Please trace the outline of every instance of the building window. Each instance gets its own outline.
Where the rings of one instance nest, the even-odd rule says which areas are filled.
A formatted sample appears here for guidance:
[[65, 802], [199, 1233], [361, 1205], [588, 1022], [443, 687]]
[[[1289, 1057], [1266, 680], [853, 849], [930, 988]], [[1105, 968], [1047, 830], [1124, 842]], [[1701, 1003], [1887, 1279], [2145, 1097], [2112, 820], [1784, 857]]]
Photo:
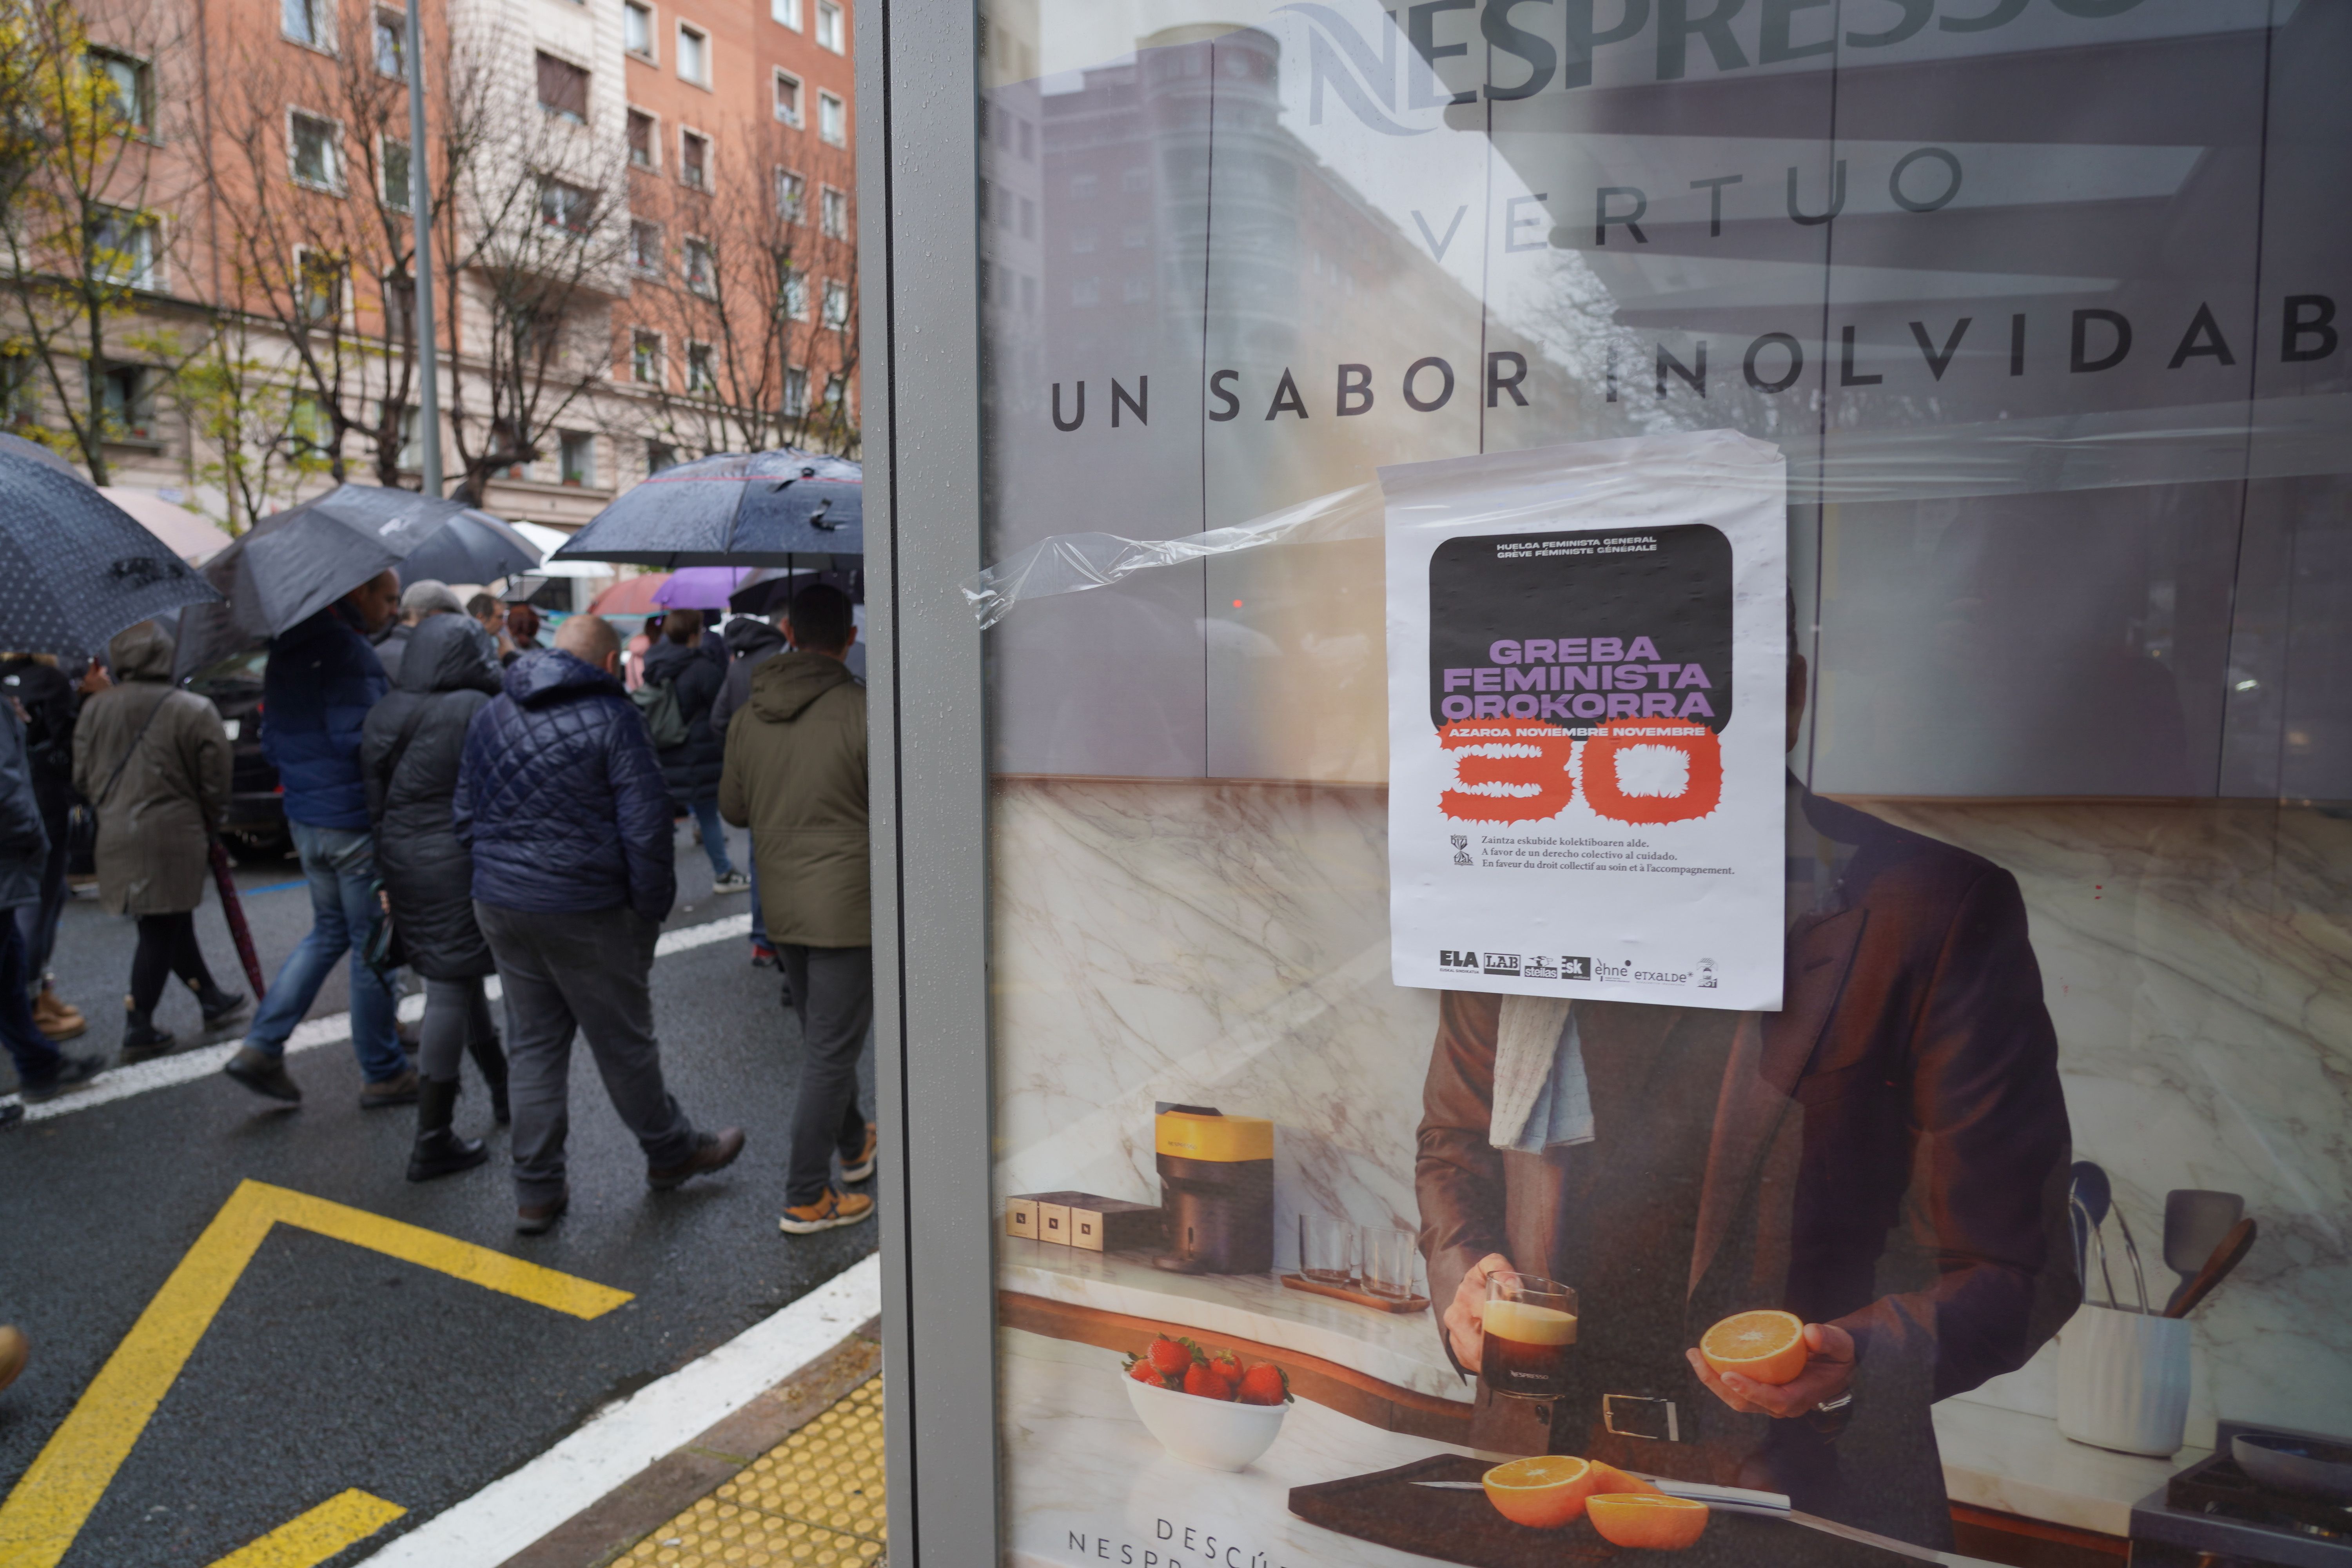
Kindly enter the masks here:
[[[419, 442], [419, 409], [413, 405], [403, 405], [396, 412], [399, 443], [394, 458], [395, 467], [404, 471], [415, 471], [421, 467], [421, 447]], [[385, 418], [394, 416], [394, 406], [388, 403], [381, 405]]]
[[1037, 305], [1037, 284], [1034, 278], [1024, 275], [1020, 278], [1022, 309], [1024, 313], [1034, 315]]
[[787, 417], [801, 417], [807, 412], [808, 373], [804, 367], [790, 367], [784, 372], [782, 389], [782, 410]]
[[114, 366], [104, 372], [103, 395], [106, 435], [144, 439], [148, 437], [152, 415], [151, 399], [146, 395], [146, 370], [137, 366]]
[[559, 457], [561, 480], [566, 485], [593, 487], [595, 483], [593, 435], [586, 432], [563, 431], [559, 433]]
[[836, 329], [846, 328], [849, 315], [849, 291], [845, 281], [827, 280], [824, 287], [822, 326]]
[[593, 224], [594, 194], [586, 189], [551, 178], [543, 178], [540, 184], [540, 214], [543, 225], [577, 233], [585, 233]]
[[650, 170], [656, 168], [657, 126], [655, 117], [640, 110], [629, 109], [626, 114], [626, 141], [629, 163], [635, 168]]
[[628, 53], [649, 60], [655, 58], [654, 16], [650, 7], [631, 1], [624, 5], [625, 47]]
[[385, 136], [381, 142], [382, 196], [384, 206], [396, 211], [406, 211], [411, 208], [413, 198], [413, 174], [409, 143]]
[[779, 215], [791, 224], [804, 222], [805, 181], [803, 176], [793, 171], [779, 169], [776, 173], [776, 197]]
[[374, 67], [379, 73], [386, 78], [400, 79], [405, 76], [405, 17], [400, 12], [378, 10], [373, 15], [373, 54]]
[[709, 190], [709, 139], [694, 131], [681, 131], [681, 164], [678, 176], [683, 184], [697, 190]]
[[1150, 280], [1145, 276], [1129, 276], [1123, 282], [1123, 297], [1128, 303], [1148, 302], [1151, 296]]
[[772, 19], [780, 25], [799, 32], [803, 26], [801, 0], [771, 0], [771, 10]]
[[824, 394], [824, 407], [829, 411], [838, 411], [844, 408], [845, 402], [846, 385], [845, 377], [838, 372], [827, 377]]
[[1097, 177], [1091, 174], [1080, 174], [1072, 177], [1071, 193], [1075, 199], [1085, 200], [1093, 198], [1097, 194], [1098, 186]]
[[1098, 278], [1088, 278], [1074, 282], [1072, 289], [1072, 305], [1079, 307], [1088, 307], [1097, 304], [1100, 299], [1100, 286]]
[[289, 112], [290, 166], [293, 178], [299, 183], [324, 190], [340, 191], [341, 175], [340, 164], [340, 128], [332, 121], [297, 110]]
[[829, 93], [819, 92], [820, 137], [829, 144], [838, 147], [847, 146], [847, 108], [845, 100]]
[[846, 192], [827, 186], [821, 191], [820, 226], [824, 237], [838, 239], [846, 239], [849, 232], [848, 198]]
[[773, 111], [776, 119], [795, 128], [803, 126], [803, 84], [799, 79], [779, 68], [773, 75]]
[[676, 447], [668, 443], [649, 439], [646, 444], [646, 466], [648, 476], [658, 473], [677, 465], [678, 458]]
[[631, 381], [643, 384], [660, 384], [662, 378], [661, 340], [658, 334], [638, 330], [633, 335], [630, 371]]
[[313, 326], [335, 321], [341, 314], [342, 268], [335, 258], [305, 248], [297, 248], [292, 285], [292, 293], [295, 320], [303, 325]]
[[717, 384], [712, 349], [709, 344], [692, 343], [688, 346], [687, 389], [690, 395], [716, 395]]
[[786, 268], [782, 274], [781, 302], [785, 315], [792, 320], [805, 320], [807, 316], [807, 289], [805, 273], [797, 268]]
[[538, 94], [541, 106], [545, 110], [580, 123], [585, 122], [589, 99], [590, 73], [583, 68], [541, 51], [536, 56]]
[[325, 407], [314, 393], [302, 392], [295, 395], [290, 406], [289, 426], [297, 455], [305, 458], [331, 456], [334, 445], [331, 422]]
[[30, 354], [18, 352], [0, 353], [0, 424], [13, 429], [28, 428], [37, 423], [37, 414], [36, 362]]
[[299, 44], [324, 50], [333, 48], [331, 0], [281, 0], [281, 32], [285, 37]]
[[696, 294], [708, 298], [715, 293], [715, 272], [713, 253], [708, 241], [698, 238], [687, 238], [682, 247], [682, 273], [687, 285]]
[[702, 31], [682, 23], [678, 28], [677, 54], [677, 71], [681, 79], [705, 87], [709, 86], [708, 38]]
[[91, 232], [91, 269], [98, 277], [113, 285], [145, 289], [156, 288], [157, 233], [154, 219], [115, 208], [102, 211]]
[[1017, 120], [1019, 156], [1024, 161], [1034, 162], [1034, 141], [1033, 124], [1025, 120]]
[[1019, 205], [1019, 232], [1023, 239], [1034, 238], [1035, 226], [1035, 205], [1028, 197], [1021, 197]]
[[836, 53], [845, 53], [844, 11], [834, 0], [816, 0], [814, 41], [821, 47]]
[[664, 266], [662, 228], [657, 223], [642, 220], [632, 220], [629, 242], [629, 265], [634, 269], [651, 276], [660, 276]]
[[88, 58], [93, 77], [111, 100], [111, 106], [129, 126], [142, 132], [152, 129], [152, 75], [147, 63], [112, 51], [92, 50]]
[[1073, 230], [1070, 238], [1070, 248], [1073, 253], [1082, 255], [1093, 253], [1097, 248], [1098, 236], [1097, 230], [1088, 227]]

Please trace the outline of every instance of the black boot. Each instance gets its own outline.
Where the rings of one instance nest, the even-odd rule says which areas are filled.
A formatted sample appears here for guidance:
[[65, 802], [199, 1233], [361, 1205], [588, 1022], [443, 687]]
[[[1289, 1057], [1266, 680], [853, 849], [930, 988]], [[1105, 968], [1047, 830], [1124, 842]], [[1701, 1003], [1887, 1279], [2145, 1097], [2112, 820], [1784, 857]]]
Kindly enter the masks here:
[[500, 1126], [509, 1125], [511, 1120], [508, 1089], [508, 1064], [499, 1037], [494, 1031], [484, 1037], [469, 1040], [467, 1048], [483, 1078], [490, 1098], [494, 1121]]
[[248, 999], [245, 994], [225, 991], [208, 980], [205, 985], [194, 988], [205, 1029], [210, 1030], [219, 1028], [235, 1018], [247, 1008]]
[[455, 1133], [451, 1126], [459, 1087], [457, 1080], [438, 1081], [426, 1079], [419, 1083], [417, 1136], [406, 1173], [409, 1182], [420, 1183], [469, 1169], [486, 1163], [488, 1152], [481, 1142], [465, 1140]]
[[158, 1029], [153, 1026], [152, 1011], [126, 1008], [126, 1024], [120, 1058], [125, 1065], [145, 1061], [169, 1054], [176, 1046], [176, 1037], [170, 1032]]

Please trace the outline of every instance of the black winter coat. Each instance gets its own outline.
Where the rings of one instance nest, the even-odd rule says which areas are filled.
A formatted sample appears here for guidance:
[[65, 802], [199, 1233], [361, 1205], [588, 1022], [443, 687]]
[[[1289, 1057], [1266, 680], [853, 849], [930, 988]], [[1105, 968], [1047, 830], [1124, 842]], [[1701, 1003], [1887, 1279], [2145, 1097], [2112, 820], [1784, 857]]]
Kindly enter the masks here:
[[472, 862], [453, 825], [453, 805], [467, 728], [475, 714], [500, 689], [495, 646], [478, 626], [461, 615], [439, 614], [419, 622], [405, 645], [395, 686], [371, 711], [364, 725], [362, 760], [375, 840], [375, 858], [411, 967], [428, 979], [451, 980], [490, 974], [495, 965], [472, 913]]
[[711, 722], [712, 709], [727, 680], [727, 656], [721, 640], [707, 636], [692, 648], [663, 639], [648, 651], [644, 661], [644, 679], [648, 685], [673, 681], [688, 735], [684, 743], [656, 752], [664, 780], [676, 804], [689, 806], [699, 801], [716, 798], [724, 762], [724, 736]]

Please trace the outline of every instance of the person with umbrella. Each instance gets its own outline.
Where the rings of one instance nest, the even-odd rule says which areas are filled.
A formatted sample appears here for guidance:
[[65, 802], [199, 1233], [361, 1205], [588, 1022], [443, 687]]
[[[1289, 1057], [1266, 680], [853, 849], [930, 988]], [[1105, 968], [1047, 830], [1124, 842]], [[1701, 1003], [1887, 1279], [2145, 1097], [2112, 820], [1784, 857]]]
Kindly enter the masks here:
[[206, 1031], [219, 1028], [246, 1008], [247, 996], [219, 988], [203, 957], [193, 920], [210, 874], [208, 845], [225, 819], [231, 789], [231, 742], [212, 702], [172, 685], [173, 642], [150, 620], [116, 635], [108, 647], [117, 683], [89, 699], [75, 730], [73, 783], [97, 814], [96, 865], [101, 901], [110, 913], [134, 917], [139, 935], [131, 967], [121, 1059], [132, 1063], [169, 1053], [177, 1041], [152, 1021], [168, 974], [175, 973], [195, 995]]
[[410, 967], [425, 980], [419, 1072], [417, 1131], [406, 1176], [416, 1183], [473, 1168], [488, 1158], [481, 1142], [462, 1138], [453, 1129], [461, 1054], [472, 1053], [489, 1089], [494, 1121], [509, 1122], [507, 1065], [491, 1019], [483, 982], [496, 967], [473, 910], [473, 860], [456, 833], [452, 808], [468, 723], [501, 689], [495, 647], [486, 631], [460, 613], [427, 616], [409, 637], [394, 689], [367, 717], [362, 754], [377, 854], [388, 905]]
[[[0, 702], [0, 1040], [16, 1068], [20, 1102], [39, 1103], [104, 1071], [106, 1059], [97, 1055], [64, 1055], [35, 1025], [28, 1002], [25, 942], [16, 910], [37, 901], [49, 846], [35, 789], [24, 724], [13, 701]], [[23, 1119], [22, 1103], [0, 1110], [0, 1127]]]
[[264, 1097], [293, 1104], [302, 1096], [282, 1064], [286, 1043], [337, 962], [350, 952], [352, 1039], [365, 1081], [359, 1101], [364, 1110], [415, 1104], [418, 1083], [394, 1033], [394, 999], [385, 977], [365, 960], [363, 948], [379, 915], [375, 888], [374, 848], [360, 755], [363, 721], [388, 686], [369, 638], [395, 614], [400, 592], [397, 575], [388, 566], [275, 637], [265, 679], [263, 748], [280, 777], [284, 808], [310, 892], [315, 923], [272, 983], [240, 1048], [223, 1069], [228, 1077]]
[[402, 594], [396, 621], [373, 645], [389, 683], [395, 687], [399, 685], [402, 656], [417, 626], [428, 616], [444, 614], [462, 614], [462, 606], [454, 591], [440, 579], [411, 577]]
[[712, 707], [728, 681], [727, 655], [717, 640], [704, 637], [702, 613], [693, 608], [673, 608], [664, 619], [661, 640], [649, 649], [643, 663], [646, 687], [670, 686], [685, 729], [685, 739], [656, 752], [674, 803], [693, 814], [712, 873], [714, 891], [725, 893], [747, 889], [750, 879], [732, 864], [718, 805], [719, 779], [724, 759], [724, 742], [712, 723]]

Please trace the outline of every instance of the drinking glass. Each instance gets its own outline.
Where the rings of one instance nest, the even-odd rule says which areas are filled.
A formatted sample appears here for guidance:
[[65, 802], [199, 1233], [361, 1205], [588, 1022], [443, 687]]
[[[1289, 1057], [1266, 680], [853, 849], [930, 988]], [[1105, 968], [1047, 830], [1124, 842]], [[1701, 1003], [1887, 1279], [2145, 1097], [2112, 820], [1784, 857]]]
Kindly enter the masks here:
[[1356, 1276], [1356, 1228], [1350, 1224], [1319, 1215], [1302, 1212], [1298, 1216], [1301, 1274], [1317, 1282], [1345, 1286], [1352, 1283]]
[[1417, 1237], [1414, 1232], [1369, 1225], [1360, 1229], [1360, 1254], [1364, 1289], [1370, 1293], [1393, 1300], [1406, 1300], [1414, 1294], [1415, 1271], [1418, 1259]]
[[1568, 1394], [1569, 1353], [1576, 1340], [1578, 1300], [1574, 1289], [1541, 1277], [1505, 1271], [1488, 1276], [1481, 1358], [1482, 1373], [1490, 1387], [1500, 1394], [1549, 1401]]

